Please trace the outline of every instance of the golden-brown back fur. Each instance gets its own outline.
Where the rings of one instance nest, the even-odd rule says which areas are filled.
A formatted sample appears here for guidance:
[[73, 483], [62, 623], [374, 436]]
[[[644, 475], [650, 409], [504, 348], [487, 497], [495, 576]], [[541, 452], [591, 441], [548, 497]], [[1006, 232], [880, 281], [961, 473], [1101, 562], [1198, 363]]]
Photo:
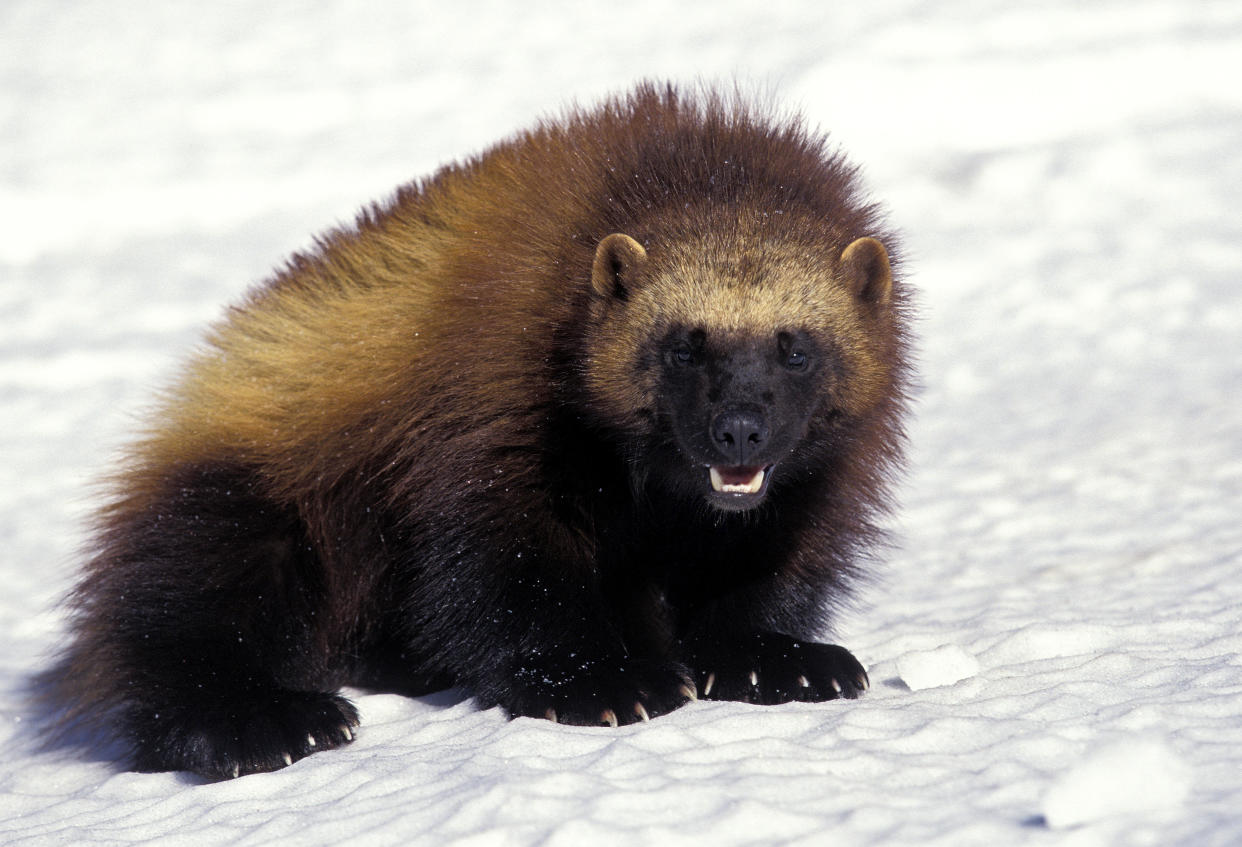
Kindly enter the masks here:
[[[879, 235], [893, 247], [872, 206], [857, 203], [853, 171], [797, 123], [768, 125], [769, 117], [735, 97], [709, 93], [698, 99], [646, 84], [592, 112], [575, 110], [399, 193], [360, 217], [356, 229], [332, 232], [313, 256], [299, 256], [216, 327], [169, 400], [159, 428], [139, 451], [157, 465], [214, 455], [222, 448], [268, 469], [277, 488], [294, 492], [329, 469], [352, 429], [373, 425], [379, 454], [425, 422], [417, 403], [378, 424], [366, 418], [394, 398], [437, 397], [434, 417], [443, 423], [445, 410], [465, 417], [468, 428], [537, 410], [549, 397], [530, 397], [540, 377], [531, 371], [559, 328], [581, 317], [577, 310], [597, 241], [619, 230], [637, 238], [667, 269], [657, 295], [661, 315], [648, 312], [637, 320], [699, 320], [713, 326], [768, 325], [792, 317], [823, 324], [861, 356], [868, 355], [868, 339], [856, 337], [846, 296], [820, 284], [835, 268], [821, 266], [858, 236]], [[688, 191], [695, 190], [692, 208], [669, 193]], [[486, 361], [485, 367], [462, 368], [463, 361]], [[520, 331], [495, 332], [497, 326], [520, 327]]]

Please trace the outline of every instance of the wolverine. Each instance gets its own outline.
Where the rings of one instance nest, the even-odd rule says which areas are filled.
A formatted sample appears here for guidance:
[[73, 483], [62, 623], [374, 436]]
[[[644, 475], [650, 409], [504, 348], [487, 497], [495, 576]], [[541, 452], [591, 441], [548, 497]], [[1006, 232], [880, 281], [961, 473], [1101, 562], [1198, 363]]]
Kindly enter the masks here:
[[67, 722], [103, 728], [125, 744], [138, 771], [188, 770], [215, 779], [271, 770], [351, 741], [360, 718], [341, 686], [419, 693], [459, 685], [484, 708], [576, 725], [623, 725], [663, 715], [698, 697], [763, 704], [855, 698], [869, 685], [863, 666], [845, 648], [820, 641], [880, 542], [891, 482], [900, 469], [909, 380], [909, 294], [900, 280], [897, 242], [851, 166], [820, 131], [738, 93], [644, 83], [593, 108], [572, 108], [467, 160], [447, 166], [325, 235], [229, 309], [163, 396], [111, 479], [81, 579], [69, 599], [69, 640], [43, 685]]

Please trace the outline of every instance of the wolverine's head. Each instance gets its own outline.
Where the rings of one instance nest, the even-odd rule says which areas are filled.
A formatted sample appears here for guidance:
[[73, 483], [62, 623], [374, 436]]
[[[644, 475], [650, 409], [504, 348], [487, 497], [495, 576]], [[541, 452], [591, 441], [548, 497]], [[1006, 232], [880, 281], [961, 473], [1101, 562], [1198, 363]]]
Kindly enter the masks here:
[[885, 248], [875, 238], [855, 238], [843, 251], [823, 251], [769, 240], [681, 241], [649, 252], [631, 236], [613, 233], [597, 247], [592, 278], [593, 347], [585, 378], [594, 401], [612, 422], [623, 421], [641, 446], [633, 449], [644, 480], [684, 499], [698, 500], [724, 511], [749, 510], [763, 503], [774, 486], [792, 485], [812, 474], [833, 429], [863, 416], [882, 399], [893, 381], [884, 345], [892, 295], [892, 274]]

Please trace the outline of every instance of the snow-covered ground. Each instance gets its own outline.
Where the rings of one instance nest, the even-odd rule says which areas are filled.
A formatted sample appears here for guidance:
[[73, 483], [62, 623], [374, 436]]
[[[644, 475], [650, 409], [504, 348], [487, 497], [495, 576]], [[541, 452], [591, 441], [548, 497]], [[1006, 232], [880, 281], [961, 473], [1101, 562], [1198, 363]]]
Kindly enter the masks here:
[[[1027, 4], [981, 0], [666, 4], [319, 2], [232, 4], [5, 1], [0, 7], [0, 746], [0, 842], [7, 844], [542, 844], [1234, 845], [1242, 842], [1242, 80], [1242, 5], [1233, 0], [1056, 0]], [[210, 318], [313, 234], [443, 161], [476, 150], [573, 98], [587, 101], [641, 77], [748, 79], [832, 130], [906, 233], [912, 279], [921, 290], [922, 382], [896, 548], [838, 634], [870, 668], [875, 688], [859, 702], [765, 708], [702, 702], [646, 725], [610, 730], [507, 720], [452, 692], [418, 700], [364, 695], [357, 743], [273, 773], [215, 785], [34, 750], [22, 685], [55, 645], [62, 623], [53, 603], [70, 583], [92, 486], [157, 385], [168, 379]]]

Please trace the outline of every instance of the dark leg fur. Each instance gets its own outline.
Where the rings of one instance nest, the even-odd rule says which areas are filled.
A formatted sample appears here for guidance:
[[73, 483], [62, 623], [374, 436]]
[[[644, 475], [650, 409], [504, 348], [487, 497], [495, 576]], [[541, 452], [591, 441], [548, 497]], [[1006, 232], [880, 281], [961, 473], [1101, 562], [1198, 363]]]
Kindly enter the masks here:
[[[450, 557], [391, 531], [392, 550], [349, 551], [350, 561], [377, 563], [381, 552], [405, 563], [401, 578], [379, 591], [364, 576], [344, 567], [349, 587], [333, 586], [297, 511], [263, 498], [244, 467], [183, 468], [152, 501], [125, 501], [110, 513], [98, 553], [77, 596], [76, 638], [59, 673], [61, 694], [79, 714], [104, 713], [116, 721], [141, 770], [190, 770], [214, 779], [273, 770], [309, 754], [349, 742], [359, 717], [351, 704], [334, 692], [346, 681], [408, 691], [455, 680], [473, 692], [482, 706], [502, 705], [513, 716], [546, 717], [573, 725], [627, 724], [670, 712], [698, 695], [760, 703], [856, 697], [868, 684], [862, 666], [843, 648], [797, 640], [767, 630], [754, 606], [766, 579], [728, 578], [726, 549], [709, 556], [715, 580], [691, 579], [728, 590], [695, 600], [697, 627], [679, 641], [679, 614], [651, 574], [618, 568], [629, 588], [599, 583], [593, 571], [571, 565], [575, 550], [551, 551], [516, 538], [511, 549], [485, 549], [474, 536], [455, 537], [455, 526], [417, 537], [458, 552]], [[339, 608], [383, 597], [390, 606], [370, 612], [390, 621], [365, 631], [360, 607]], [[438, 573], [420, 573], [420, 561], [438, 561]], [[632, 550], [626, 561], [664, 560]], [[757, 558], [744, 550], [734, 561], [749, 562]], [[497, 569], [498, 560], [523, 565]]]
[[[856, 658], [844, 647], [791, 637], [778, 631], [782, 625], [776, 614], [786, 619], [786, 625], [815, 621], [815, 607], [822, 607], [822, 602], [811, 601], [812, 593], [807, 588], [795, 593], [773, 577], [759, 578], [705, 604], [679, 646], [684, 661], [695, 669], [695, 680], [701, 696], [708, 699], [731, 700], [769, 705], [793, 701], [816, 702], [841, 698], [854, 699], [869, 687], [868, 675]], [[798, 612], [800, 603], [810, 606]], [[788, 620], [791, 611], [795, 620]]]
[[[481, 594], [501, 598], [493, 608], [483, 605], [458, 612], [477, 621], [468, 640], [457, 635], [457, 648], [470, 641], [475, 659], [457, 658], [461, 679], [483, 707], [500, 705], [512, 716], [540, 717], [577, 725], [625, 725], [672, 711], [695, 696], [691, 672], [670, 657], [630, 650], [613, 614], [594, 581], [535, 576], [533, 566], [523, 572], [508, 572], [507, 582]], [[456, 652], [446, 641], [437, 652], [444, 655]], [[485, 566], [492, 579], [507, 572]]]
[[695, 697], [775, 705], [793, 700], [815, 702], [840, 698], [855, 699], [869, 686], [867, 674], [855, 657], [843, 647], [801, 640], [770, 631], [717, 627], [701, 630], [673, 649], [673, 653], [620, 652], [589, 648], [590, 639], [565, 641], [576, 647], [538, 648], [527, 651], [496, 678], [497, 701], [513, 715], [546, 717], [566, 723], [588, 725], [632, 723], [672, 711]]
[[[825, 624], [826, 593], [836, 587], [827, 568], [822, 582], [788, 580], [783, 569], [772, 564], [795, 556], [787, 541], [801, 536], [808, 513], [786, 504], [781, 526], [750, 525], [743, 520], [685, 534], [694, 546], [667, 554], [643, 556], [648, 561], [668, 560], [683, 563], [670, 574], [669, 598], [681, 614], [673, 613], [678, 624], [673, 653], [693, 670], [699, 697], [770, 705], [793, 701], [816, 702], [841, 698], [854, 699], [870, 686], [865, 669], [846, 648], [782, 634], [781, 630], [810, 633]], [[664, 537], [677, 539], [672, 529]]]
[[[566, 723], [589, 725], [631, 723], [671, 711], [698, 696], [763, 704], [855, 698], [869, 686], [865, 668], [843, 647], [792, 638], [765, 627], [764, 607], [794, 608], [800, 600], [783, 596], [773, 577], [735, 574], [736, 583], [722, 594], [696, 597], [694, 622], [686, 638], [675, 638], [680, 613], [643, 574], [631, 567], [624, 578], [601, 586], [591, 581], [570, 588], [564, 580], [524, 579], [522, 585], [539, 587], [532, 597], [510, 592], [507, 607], [528, 610], [518, 618], [527, 631], [504, 634], [498, 629], [489, 634], [488, 643], [526, 645], [509, 664], [497, 666], [477, 683], [484, 705], [501, 704], [513, 715], [547, 717]], [[719, 583], [727, 555], [710, 558]], [[699, 588], [712, 580], [695, 580]]]
[[64, 687], [80, 712], [99, 707], [111, 711], [133, 751], [136, 766], [143, 770], [191, 770], [214, 779], [279, 768], [313, 751], [338, 746], [350, 740], [358, 715], [347, 701], [332, 693], [340, 684], [339, 647], [328, 643], [314, 622], [325, 617], [322, 576], [295, 514], [258, 497], [245, 471], [228, 467], [187, 469], [168, 482], [164, 497], [155, 507], [113, 512], [101, 549], [78, 595], [77, 638], [66, 660]]

